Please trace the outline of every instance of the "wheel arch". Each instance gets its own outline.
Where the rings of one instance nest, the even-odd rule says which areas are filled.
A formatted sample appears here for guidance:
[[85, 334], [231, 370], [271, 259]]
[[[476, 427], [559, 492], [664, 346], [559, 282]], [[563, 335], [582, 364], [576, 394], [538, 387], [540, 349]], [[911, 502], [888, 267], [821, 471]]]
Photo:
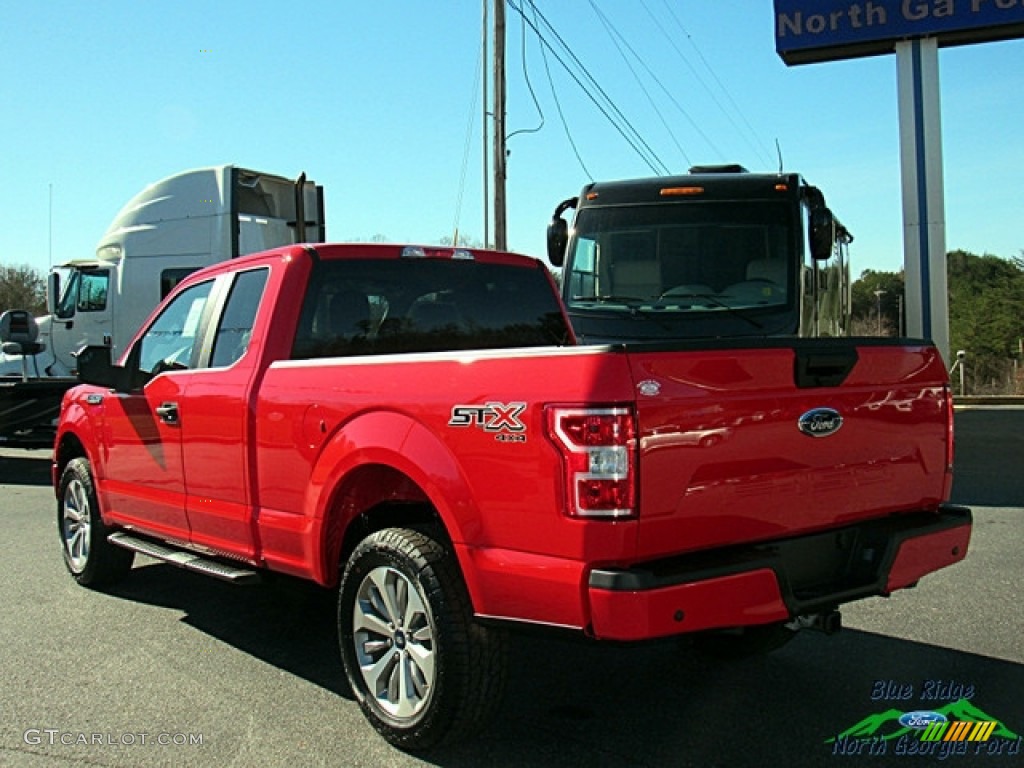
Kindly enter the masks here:
[[[312, 474], [309, 499], [314, 523], [312, 562], [317, 570], [315, 578], [323, 584], [337, 584], [340, 565], [360, 541], [378, 530], [391, 527], [433, 528], [456, 556], [458, 549], [453, 543], [464, 541], [479, 517], [468, 482], [453, 451], [425, 426], [403, 413], [379, 412], [359, 416], [337, 432], [322, 452]], [[473, 589], [462, 561], [459, 565], [472, 597]]]
[[[79, 457], [86, 458], [92, 467], [94, 483], [103, 472], [99, 464], [97, 440], [103, 433], [103, 424], [102, 411], [85, 407], [77, 396], [66, 397], [63, 405], [57, 434], [54, 441], [53, 460], [53, 481], [55, 492], [62, 472], [70, 461]], [[90, 441], [89, 435], [94, 436]]]
[[[92, 467], [96, 465], [85, 446], [85, 442], [76, 432], [68, 430], [59, 434], [54, 444], [53, 459], [53, 485], [55, 494], [59, 496], [59, 485], [60, 479], [67, 465], [75, 458], [86, 458]], [[95, 483], [95, 467], [92, 474]]]

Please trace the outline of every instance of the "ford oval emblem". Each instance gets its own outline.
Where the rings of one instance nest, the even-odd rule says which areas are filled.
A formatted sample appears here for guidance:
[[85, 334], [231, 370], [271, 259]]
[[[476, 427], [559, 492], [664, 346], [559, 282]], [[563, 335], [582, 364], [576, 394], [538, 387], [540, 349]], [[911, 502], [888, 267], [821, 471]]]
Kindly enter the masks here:
[[947, 717], [940, 713], [932, 711], [912, 711], [906, 713], [899, 717], [899, 723], [905, 727], [921, 730], [925, 728], [930, 724], [934, 722], [947, 722]]
[[813, 437], [824, 437], [832, 435], [839, 430], [843, 423], [843, 418], [839, 412], [834, 409], [822, 407], [813, 409], [801, 415], [798, 421], [798, 428], [804, 433]]

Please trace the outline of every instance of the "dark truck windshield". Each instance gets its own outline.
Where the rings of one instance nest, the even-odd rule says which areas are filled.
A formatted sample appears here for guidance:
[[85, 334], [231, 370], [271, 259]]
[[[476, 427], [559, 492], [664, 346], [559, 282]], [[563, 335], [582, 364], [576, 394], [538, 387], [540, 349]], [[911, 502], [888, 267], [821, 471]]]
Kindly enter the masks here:
[[798, 228], [801, 222], [792, 205], [782, 201], [716, 202], [688, 201], [671, 203], [583, 207], [577, 215], [563, 280], [567, 304], [581, 342], [596, 342], [643, 338], [688, 338], [796, 334], [799, 323], [796, 269], [801, 262]]

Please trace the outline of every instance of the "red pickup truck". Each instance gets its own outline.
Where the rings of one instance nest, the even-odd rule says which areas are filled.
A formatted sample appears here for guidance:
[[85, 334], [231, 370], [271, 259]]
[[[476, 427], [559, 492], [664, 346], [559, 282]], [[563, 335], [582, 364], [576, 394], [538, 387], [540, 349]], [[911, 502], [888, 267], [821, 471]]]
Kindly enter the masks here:
[[82, 384], [65, 396], [52, 465], [64, 562], [79, 584], [100, 587], [128, 574], [136, 552], [241, 584], [272, 570], [338, 588], [338, 625], [344, 670], [364, 713], [386, 739], [407, 750], [425, 749], [479, 727], [496, 706], [505, 675], [505, 628], [518, 623], [570, 629], [592, 638], [625, 641], [686, 635], [708, 650], [725, 654], [777, 645], [802, 626], [838, 629], [838, 605], [900, 589], [966, 556], [971, 527], [970, 511], [945, 504], [951, 486], [952, 402], [942, 360], [930, 345], [871, 339], [771, 339], [577, 346], [549, 274], [539, 261], [505, 253], [360, 244], [293, 246], [227, 262], [190, 276], [158, 307], [115, 366], [106, 347], [87, 347], [78, 358]]

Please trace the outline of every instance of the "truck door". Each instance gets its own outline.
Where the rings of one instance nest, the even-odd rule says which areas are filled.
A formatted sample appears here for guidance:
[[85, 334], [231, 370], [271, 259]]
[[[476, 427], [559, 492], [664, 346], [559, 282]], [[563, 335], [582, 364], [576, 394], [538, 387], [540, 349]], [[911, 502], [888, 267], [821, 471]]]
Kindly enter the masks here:
[[141, 372], [151, 378], [139, 391], [109, 395], [105, 400], [104, 421], [108, 454], [102, 463], [104, 479], [104, 502], [111, 517], [119, 522], [171, 538], [188, 538], [182, 453], [181, 410], [193, 372], [192, 368], [201, 351], [197, 342], [208, 319], [208, 307], [213, 280], [191, 286], [168, 304], [138, 340], [131, 354]]
[[113, 321], [113, 296], [109, 290], [110, 278], [110, 268], [79, 267], [71, 271], [67, 286], [56, 305], [51, 326], [51, 346], [54, 356], [68, 372], [74, 369], [75, 363], [72, 354], [85, 345], [110, 345]]
[[181, 433], [183, 441], [183, 466], [187, 490], [186, 504], [192, 544], [250, 560], [256, 555], [249, 455], [253, 444], [249, 404], [256, 371], [256, 354], [248, 354], [256, 318], [269, 272], [265, 267], [224, 276], [215, 303], [218, 307], [209, 323], [197, 369], [189, 373], [189, 387], [181, 407]]

